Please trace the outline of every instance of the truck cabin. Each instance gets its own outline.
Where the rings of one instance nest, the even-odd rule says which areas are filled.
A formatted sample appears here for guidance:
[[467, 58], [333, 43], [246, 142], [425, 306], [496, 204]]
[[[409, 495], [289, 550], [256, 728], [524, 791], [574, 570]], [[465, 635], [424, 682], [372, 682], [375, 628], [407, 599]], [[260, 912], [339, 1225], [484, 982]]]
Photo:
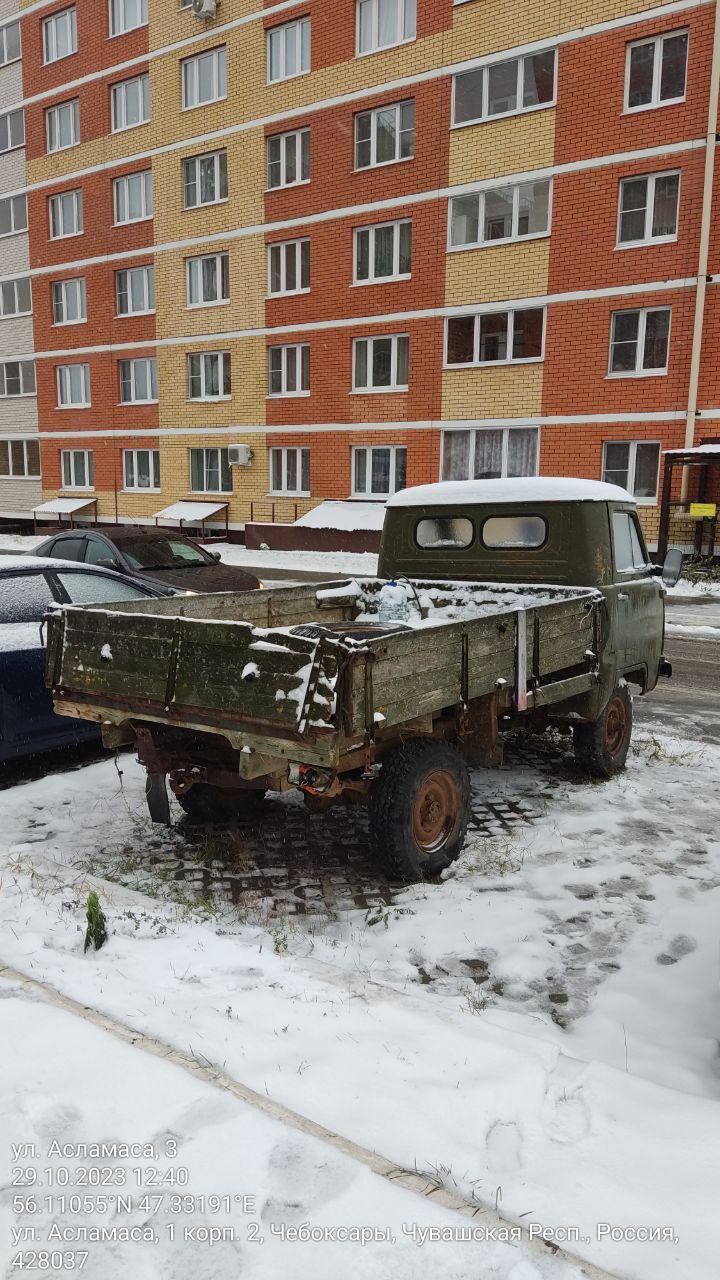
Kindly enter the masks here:
[[512, 479], [445, 482], [403, 490], [389, 499], [383, 528], [378, 570], [379, 577], [494, 581], [606, 587], [614, 583], [656, 574], [647, 552], [633, 497], [620, 487], [606, 483], [574, 479], [537, 477]]

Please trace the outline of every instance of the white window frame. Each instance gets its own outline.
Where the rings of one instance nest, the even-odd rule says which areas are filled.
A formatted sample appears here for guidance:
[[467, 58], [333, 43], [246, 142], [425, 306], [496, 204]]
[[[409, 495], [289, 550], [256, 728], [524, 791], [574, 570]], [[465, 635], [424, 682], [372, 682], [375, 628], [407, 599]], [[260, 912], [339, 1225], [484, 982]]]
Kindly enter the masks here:
[[[396, 38], [390, 40], [385, 43], [381, 43], [379, 24], [379, 0], [356, 0], [356, 57], [365, 57], [382, 50], [413, 42], [417, 39], [417, 10], [416, 0], [393, 0], [395, 11], [395, 26]], [[372, 33], [370, 47], [365, 49], [360, 48], [361, 20], [361, 10], [365, 7], [369, 10]], [[412, 34], [402, 34], [412, 24]]]
[[[312, 65], [311, 30], [311, 21], [308, 15], [270, 28], [266, 32], [266, 77], [268, 85], [278, 83], [310, 73]], [[271, 77], [271, 43], [279, 34], [283, 53], [280, 59], [281, 71], [279, 75]], [[290, 39], [295, 43], [295, 63], [297, 70], [287, 71], [287, 58], [288, 46]], [[307, 42], [307, 66], [303, 66], [303, 32], [306, 27], [308, 33]]]
[[[147, 264], [141, 266], [129, 268], [123, 268], [115, 272], [116, 318], [122, 318], [155, 313], [154, 291], [154, 268], [152, 264]], [[124, 275], [128, 276], [139, 272], [143, 273], [143, 292], [145, 305], [142, 309], [121, 311], [119, 307], [120, 293], [120, 278]], [[127, 292], [129, 302], [132, 296], [132, 290], [128, 287]], [[151, 293], [153, 301], [151, 305]]]
[[[91, 407], [90, 368], [88, 363], [56, 365], [57, 408], [63, 410], [79, 410]], [[81, 370], [82, 394], [83, 398], [77, 402], [63, 397], [70, 394], [72, 387], [72, 375], [71, 371], [77, 369]]]
[[[78, 51], [76, 6], [72, 5], [51, 15], [42, 22], [43, 65], [49, 65], [72, 55]], [[60, 25], [65, 26], [69, 36], [68, 43], [69, 47], [67, 52], [58, 54], [58, 46], [57, 33]]]
[[[120, 176], [113, 181], [113, 225], [118, 226], [130, 225], [153, 219], [153, 181], [151, 168]], [[130, 210], [130, 200], [129, 196], [130, 184], [139, 179], [142, 193], [142, 205], [143, 211], [139, 217], [127, 217], [122, 219], [118, 217], [121, 200], [123, 200], [126, 210]]]
[[[84, 277], [73, 277], [51, 282], [51, 296], [54, 327], [79, 325], [87, 321], [86, 281]], [[66, 319], [67, 307], [68, 289], [70, 285], [78, 287], [80, 317], [77, 319]], [[63, 318], [57, 318], [59, 308]]]
[[[181, 110], [194, 110], [210, 103], [224, 100], [227, 96], [227, 46], [221, 45], [212, 49], [204, 50], [199, 54], [183, 60], [180, 65], [181, 71]], [[213, 97], [199, 99], [200, 81], [199, 67], [201, 59], [212, 58]]]
[[[51, 241], [75, 237], [84, 234], [84, 220], [83, 197], [81, 188], [56, 193], [48, 199], [48, 223], [49, 237]], [[64, 202], [69, 200], [72, 208], [73, 218], [71, 230], [65, 230]], [[61, 230], [53, 234], [53, 224]]]
[[[119, 403], [122, 406], [141, 404], [153, 404], [158, 402], [157, 385], [157, 357], [131, 357], [118, 361]], [[141, 397], [136, 394], [138, 366], [145, 365], [146, 382], [151, 392], [154, 384], [155, 394], [148, 397]], [[123, 367], [126, 365], [130, 367], [130, 375], [129, 379], [131, 395], [128, 399], [123, 399]]]
[[534, 475], [539, 475], [539, 467], [541, 440], [541, 431], [539, 426], [535, 426], [531, 423], [516, 427], [490, 423], [482, 427], [469, 427], [444, 429], [441, 433], [441, 441], [439, 479], [443, 481], [446, 441], [446, 437], [454, 432], [469, 432], [471, 439], [468, 454], [468, 475], [465, 479], [473, 479], [475, 451], [475, 437], [485, 431], [502, 431], [501, 478], [508, 478], [508, 471], [507, 466], [511, 433], [518, 430], [525, 431], [533, 430], [536, 434], [537, 445], [535, 456], [536, 469]]
[[[608, 439], [602, 442], [601, 474], [604, 478], [607, 470], [606, 463], [606, 453], [608, 445], [629, 445], [628, 465], [627, 470], [628, 483], [624, 487], [632, 494], [637, 505], [643, 505], [652, 506], [657, 505], [662, 448], [662, 442], [656, 439], [622, 440]], [[650, 496], [635, 496], [637, 445], [652, 445], [658, 447], [658, 462], [656, 476], [655, 493]]]
[[[415, 147], [415, 99], [409, 98], [365, 111], [357, 112], [354, 117], [354, 172], [364, 172], [370, 169], [400, 163], [406, 163], [414, 159]], [[396, 155], [388, 160], [377, 160], [377, 121], [380, 114], [395, 109], [396, 117]], [[413, 108], [413, 149], [411, 154], [407, 156], [401, 155], [401, 131], [400, 127], [402, 107], [412, 104]], [[368, 115], [371, 121], [370, 138], [370, 146], [371, 158], [368, 165], [358, 165], [358, 124], [359, 120]]]
[[[232, 382], [230, 392], [219, 391], [218, 395], [208, 394], [208, 370], [206, 361], [217, 360], [218, 364], [218, 387], [223, 388], [226, 370], [231, 375], [231, 352], [228, 350], [213, 351], [187, 352], [188, 401], [193, 403], [204, 402], [212, 403], [232, 400]], [[200, 374], [201, 394], [196, 396], [192, 395], [192, 377], [191, 373], [192, 361], [200, 359]]]
[[[409, 389], [409, 336], [406, 332], [398, 334], [379, 334], [354, 338], [352, 345], [352, 394], [384, 394], [407, 393]], [[385, 386], [377, 386], [369, 381], [372, 376], [373, 360], [373, 350], [375, 342], [391, 339], [391, 374], [390, 383]], [[356, 380], [356, 356], [358, 345], [363, 342], [367, 344], [367, 364], [368, 386], [358, 386]], [[399, 339], [405, 339], [407, 345], [408, 382], [404, 384], [397, 381], [398, 347]]]
[[[71, 449], [62, 449], [61, 454], [61, 490], [73, 490], [94, 491], [94, 465], [93, 450]], [[91, 482], [82, 484], [76, 482], [77, 459], [81, 454], [84, 459], [85, 476]], [[66, 459], [69, 460], [70, 481], [66, 482], [65, 476], [66, 472]]]
[[[111, 87], [111, 130], [113, 134], [126, 131], [149, 123], [151, 117], [150, 100], [150, 77], [147, 73], [114, 83]], [[132, 86], [138, 86], [138, 100], [142, 113], [139, 119], [128, 121], [128, 93]]]
[[[33, 397], [37, 395], [36, 384], [35, 364], [34, 360], [17, 360], [5, 359], [0, 362], [0, 399], [15, 399]], [[21, 389], [18, 393], [9, 393], [7, 389], [8, 376], [6, 370], [11, 365], [18, 365], [18, 377]], [[26, 389], [27, 380], [26, 373], [28, 369], [32, 371], [31, 387]]]
[[[9, 231], [0, 231], [0, 239], [15, 235], [28, 230], [28, 220], [27, 197], [25, 193], [20, 195], [8, 196], [0, 196], [0, 206], [7, 204], [10, 212], [10, 220], [11, 226]], [[16, 221], [16, 208], [21, 207], [24, 211], [24, 223], [20, 224]]]
[[[310, 247], [310, 240], [308, 236], [295, 239], [274, 242], [267, 245], [267, 292], [268, 298], [276, 298], [286, 296], [291, 296], [310, 293], [310, 282], [306, 287], [299, 283], [293, 288], [287, 288], [288, 270], [288, 260], [291, 255], [295, 258], [295, 275], [296, 281], [302, 281], [302, 268], [303, 246], [307, 244], [308, 274], [308, 282], [311, 278]], [[272, 290], [272, 259], [279, 252], [280, 261], [280, 273], [281, 287], [277, 290]]]
[[[41, 474], [39, 450], [39, 440], [36, 436], [32, 438], [22, 437], [1, 437], [0, 442], [0, 450], [4, 445], [7, 451], [8, 470], [6, 474], [0, 473], [0, 483], [7, 480], [39, 478]], [[22, 445], [23, 463], [23, 470], [14, 470], [13, 451], [13, 446]], [[37, 462], [37, 469], [32, 471], [28, 456], [29, 448], [34, 446]]]
[[[406, 476], [407, 482], [407, 445], [382, 445], [371, 445], [353, 446], [351, 450], [351, 496], [369, 501], [384, 501], [390, 496], [397, 492], [397, 460], [398, 450], [405, 452]], [[374, 492], [371, 487], [372, 479], [372, 455], [374, 451], [390, 449], [389, 489], [382, 493]], [[355, 464], [357, 455], [362, 452], [366, 454], [366, 479], [369, 485], [363, 490], [357, 489], [355, 479]]]
[[[0, 284], [0, 319], [18, 317], [32, 314], [32, 285], [29, 277], [23, 276], [8, 280], [3, 280]], [[25, 310], [19, 310], [19, 285], [26, 282], [28, 287], [29, 307]], [[5, 311], [5, 294], [10, 286], [12, 290], [16, 309]]]
[[[266, 140], [266, 191], [272, 191], [308, 184], [310, 180], [310, 127], [268, 136]], [[287, 157], [290, 141], [295, 148], [296, 174], [302, 174], [302, 163], [303, 149], [307, 138], [308, 177], [297, 176], [291, 180], [287, 180]], [[270, 145], [279, 141], [280, 151], [280, 182], [274, 185], [270, 184]]]
[[[478, 311], [465, 311], [446, 318], [444, 339], [443, 368], [450, 370], [502, 367], [509, 365], [537, 364], [544, 360], [547, 317], [547, 306], [530, 306], [511, 308], [490, 308]], [[540, 356], [520, 357], [513, 357], [515, 314], [526, 311], [542, 311], [542, 328], [541, 351]], [[508, 356], [503, 360], [479, 360], [480, 343], [480, 321], [483, 316], [507, 314], [507, 346]], [[469, 318], [474, 317], [474, 337], [473, 360], [461, 363], [449, 363], [447, 358], [449, 321]]]
[[[659, 305], [642, 308], [623, 308], [614, 310], [611, 314], [610, 336], [607, 378], [615, 379], [666, 376], [668, 372], [672, 323], [672, 306]], [[612, 362], [616, 316], [637, 313], [639, 318], [638, 323], [638, 334], [636, 342], [636, 361], [634, 370], [612, 371]], [[662, 367], [644, 369], [637, 361], [644, 356], [645, 341], [648, 313], [666, 311], [669, 316], [666, 350], [666, 364]]]
[[[228, 305], [230, 300], [229, 261], [229, 252], [213, 254], [199, 255], [185, 259], [186, 293], [186, 309], [192, 309]], [[201, 264], [204, 260], [214, 259], [216, 263], [216, 277], [219, 288], [219, 296], [215, 299], [207, 300], [191, 301], [190, 281], [194, 263]], [[228, 297], [222, 297], [223, 277], [223, 259], [227, 260], [227, 275]], [[197, 268], [200, 283], [202, 284], [202, 268], [199, 264]]]
[[[131, 492], [154, 493], [160, 492], [161, 487], [160, 480], [160, 450], [155, 448], [141, 449], [122, 449], [123, 492]], [[149, 486], [140, 485], [137, 481], [139, 469], [137, 463], [139, 454], [149, 454], [149, 470], [151, 482]], [[132, 476], [135, 483], [130, 483], [128, 478], [129, 474], [128, 463], [129, 458], [131, 460]]]
[[[147, 0], [109, 0], [109, 38], [115, 38], [148, 25]], [[127, 18], [128, 7], [137, 11], [137, 20]]]
[[[411, 279], [412, 271], [400, 272], [400, 255], [401, 227], [410, 226], [411, 244], [410, 252], [412, 260], [412, 218], [404, 218], [387, 222], [376, 223], [354, 228], [353, 233], [353, 285], [360, 287], [369, 285], [389, 283]], [[389, 228], [393, 228], [393, 272], [388, 275], [375, 275], [375, 242], [377, 231]], [[358, 253], [359, 237], [367, 232], [369, 240], [368, 251], [369, 273], [367, 279], [358, 279]]]
[[[525, 54], [521, 54], [509, 57], [501, 54], [468, 68], [463, 72], [453, 74], [452, 81], [451, 108], [451, 129], [456, 129], [470, 127], [480, 123], [487, 123], [554, 107], [557, 101], [558, 60], [557, 48], [550, 43]], [[554, 55], [553, 80], [553, 94], [550, 101], [522, 106], [524, 71], [524, 60], [552, 51]], [[516, 87], [517, 106], [505, 112], [488, 113], [489, 88], [489, 68], [497, 64], [514, 61], [518, 64]], [[482, 110], [480, 115], [467, 120], [456, 121], [456, 83], [458, 76], [470, 71], [483, 71], [482, 101]]]
[[222, 484], [222, 460], [220, 454], [229, 452], [227, 446], [204, 447], [198, 446], [191, 446], [188, 452], [188, 460], [190, 475], [190, 492], [195, 494], [208, 493], [233, 494], [232, 479], [232, 472], [228, 459], [227, 471], [230, 478], [230, 487], [226, 489], [205, 487], [198, 489], [192, 489], [192, 453], [197, 452], [203, 453], [203, 477], [206, 487], [207, 483], [208, 461], [208, 454], [215, 453], [219, 454], [217, 469], [220, 483]]
[[[21, 37], [20, 20], [16, 19], [6, 22], [0, 27], [0, 67], [10, 65], [22, 59]], [[18, 53], [12, 57], [8, 57], [8, 32], [11, 27], [15, 27], [17, 31]]]
[[[71, 148], [80, 144], [80, 104], [78, 98], [73, 98], [54, 105], [46, 109], [45, 116], [46, 149], [48, 154], [55, 154], [61, 151]], [[51, 122], [59, 120], [61, 113], [68, 110], [71, 114], [72, 127], [71, 132], [72, 136], [70, 141], [61, 145], [51, 146], [51, 133], [54, 129]], [[54, 130], [57, 137], [59, 137], [60, 131], [55, 123]]]
[[[678, 104], [686, 101], [687, 91], [687, 78], [690, 50], [690, 34], [688, 28], [681, 28], [650, 37], [630, 42], [626, 46], [625, 70], [623, 100], [623, 114], [632, 114]], [[662, 48], [666, 39], [679, 37], [683, 35], [688, 36], [685, 68], [684, 89], [682, 96], [664, 99], [659, 98], [662, 62]], [[650, 102], [633, 107], [629, 106], [631, 51], [641, 45], [655, 45], [653, 64], [653, 82]]]
[[[268, 389], [267, 398], [272, 399], [306, 397], [310, 395], [310, 345], [306, 343], [297, 344], [281, 344], [268, 347]], [[271, 353], [280, 353], [280, 367], [281, 391], [272, 391], [272, 371], [271, 367], [272, 359]], [[288, 355], [291, 351], [295, 353], [295, 363], [296, 379], [300, 385], [299, 389], [288, 389]], [[308, 388], [302, 388], [304, 354], [307, 350], [308, 366]]]
[[[310, 446], [272, 446], [269, 451], [269, 496], [288, 497], [311, 497], [311, 484], [306, 488], [302, 488], [302, 474], [303, 454], [307, 454], [307, 466], [310, 473], [311, 461], [311, 451]], [[294, 455], [295, 461], [296, 475], [299, 482], [298, 486], [292, 488], [288, 483], [288, 462], [290, 454]], [[276, 489], [273, 485], [274, 463], [274, 456], [279, 454], [281, 461], [281, 487]]]
[[[7, 137], [8, 145], [0, 147], [0, 154], [7, 154], [15, 150], [21, 149], [25, 144], [25, 131], [24, 112], [23, 107], [18, 107], [0, 112], [0, 120], [7, 121]], [[19, 136], [16, 125], [19, 119], [21, 127]], [[16, 133], [13, 140], [13, 129]]]
[[[463, 193], [463, 197], [451, 197], [448, 202], [447, 245], [447, 252], [456, 253], [481, 248], [483, 249], [535, 240], [550, 237], [552, 224], [553, 178], [531, 180], [521, 183], [502, 185], [495, 185]], [[520, 235], [517, 230], [519, 219], [520, 189], [524, 186], [534, 186], [548, 184], [548, 213], [546, 230]], [[487, 195], [500, 191], [508, 192], [513, 191], [512, 235], [504, 238], [486, 239], [482, 237], [485, 221], [485, 199]], [[453, 244], [452, 237], [453, 211], [454, 200], [477, 195], [478, 203], [478, 240], [461, 244]]]
[[[682, 180], [681, 170], [670, 170], [646, 174], [630, 175], [620, 180], [618, 190], [616, 240], [616, 248], [622, 250], [642, 246], [677, 242], [680, 199]], [[648, 183], [645, 210], [645, 233], [641, 239], [621, 241], [622, 199], [623, 188], [626, 183], [644, 181]], [[651, 234], [654, 211], [657, 180], [677, 176], [678, 184], [675, 233], [655, 237]]]
[[[228, 202], [228, 193], [227, 149], [221, 148], [215, 151], [200, 153], [183, 158], [182, 164], [183, 210], [193, 210]], [[188, 185], [186, 175], [187, 167], [192, 164], [194, 168], [194, 181], [196, 191], [199, 197], [201, 190], [200, 172], [201, 168], [201, 162], [213, 161], [215, 191], [219, 192], [221, 188], [222, 165], [223, 157], [226, 195], [218, 195], [212, 200], [203, 200], [198, 198], [195, 204], [187, 204], [187, 197]]]

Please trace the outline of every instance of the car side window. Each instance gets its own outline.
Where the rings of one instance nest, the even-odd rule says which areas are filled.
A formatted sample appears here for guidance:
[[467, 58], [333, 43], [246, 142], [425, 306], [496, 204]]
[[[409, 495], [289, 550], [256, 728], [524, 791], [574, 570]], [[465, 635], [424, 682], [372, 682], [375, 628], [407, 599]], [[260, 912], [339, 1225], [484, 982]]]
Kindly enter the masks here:
[[84, 557], [85, 543], [85, 539], [82, 535], [77, 537], [69, 537], [56, 540], [51, 549], [51, 555], [55, 558], [82, 561]]
[[616, 571], [622, 573], [634, 571], [647, 568], [647, 560], [635, 518], [632, 513], [616, 510], [613, 514], [613, 534]]
[[124, 581], [115, 579], [100, 573], [88, 573], [68, 571], [59, 571], [57, 578], [72, 604], [98, 604], [148, 598], [147, 593]]
[[85, 556], [85, 562], [91, 564], [96, 565], [101, 562], [117, 564], [117, 558], [110, 546], [94, 536], [90, 535], [86, 538], [87, 546]]
[[19, 623], [40, 622], [47, 610], [56, 603], [49, 584], [42, 572], [32, 574], [3, 575], [0, 581], [0, 623]]

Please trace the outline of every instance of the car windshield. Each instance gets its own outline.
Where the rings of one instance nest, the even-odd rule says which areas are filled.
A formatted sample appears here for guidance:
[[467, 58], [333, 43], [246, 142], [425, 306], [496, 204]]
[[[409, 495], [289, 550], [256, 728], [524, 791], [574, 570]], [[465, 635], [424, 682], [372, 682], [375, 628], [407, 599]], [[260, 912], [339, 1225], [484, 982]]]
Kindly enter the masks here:
[[215, 563], [198, 547], [186, 539], [157, 536], [123, 540], [119, 545], [123, 554], [132, 568], [143, 570], [159, 570], [203, 566]]

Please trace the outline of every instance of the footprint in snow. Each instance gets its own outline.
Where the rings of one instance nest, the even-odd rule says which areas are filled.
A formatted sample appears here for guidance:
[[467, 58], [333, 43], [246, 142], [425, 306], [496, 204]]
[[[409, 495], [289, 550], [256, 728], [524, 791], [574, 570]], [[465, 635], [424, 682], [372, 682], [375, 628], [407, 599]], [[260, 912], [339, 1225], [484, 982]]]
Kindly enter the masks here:
[[347, 1162], [325, 1157], [320, 1153], [315, 1158], [310, 1154], [304, 1141], [291, 1137], [280, 1140], [271, 1151], [268, 1162], [271, 1190], [261, 1212], [263, 1221], [280, 1221], [291, 1224], [302, 1220], [342, 1194], [352, 1181], [354, 1175], [346, 1166]]
[[686, 935], [677, 935], [670, 943], [666, 951], [658, 955], [656, 958], [657, 963], [664, 965], [670, 965], [676, 963], [680, 958], [693, 952], [697, 946], [697, 942], [692, 938]]
[[521, 1167], [522, 1159], [522, 1137], [517, 1125], [513, 1122], [495, 1121], [488, 1131], [486, 1139], [486, 1148], [488, 1168], [493, 1174], [504, 1175], [515, 1172]]

